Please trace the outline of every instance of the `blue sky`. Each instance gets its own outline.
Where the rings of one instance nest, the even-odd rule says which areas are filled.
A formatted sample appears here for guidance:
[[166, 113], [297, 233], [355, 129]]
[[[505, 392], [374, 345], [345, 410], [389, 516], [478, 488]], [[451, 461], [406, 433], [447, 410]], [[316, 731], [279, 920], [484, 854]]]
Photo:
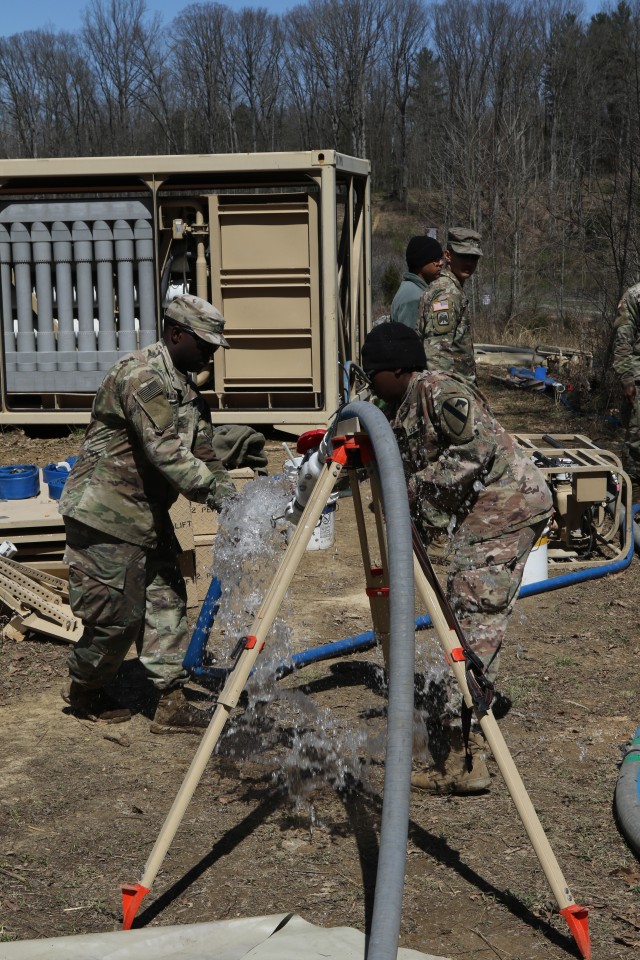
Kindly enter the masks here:
[[[7, 36], [29, 30], [45, 28], [75, 32], [81, 27], [81, 12], [89, 4], [79, 0], [58, 0], [54, 3], [49, 0], [23, 0], [23, 2], [4, 2], [0, 26], [0, 35]], [[221, 0], [232, 9], [239, 9], [243, 7], [266, 7], [274, 13], [281, 13], [295, 5], [298, 0]], [[179, 2], [179, 0], [147, 0], [148, 11], [159, 13], [165, 22], [170, 22], [188, 2]]]
[[[23, 2], [6, 2], [3, 6], [2, 17], [0, 23], [0, 35], [6, 36], [28, 30], [43, 28], [50, 28], [55, 31], [60, 30], [77, 31], [81, 25], [81, 11], [85, 8], [86, 4], [77, 0], [57, 0], [56, 4], [48, 0], [23, 0]], [[281, 13], [295, 5], [298, 0], [223, 0], [229, 8], [254, 7], [266, 7], [274, 13]], [[171, 21], [187, 3], [174, 0], [147, 0], [148, 9], [152, 12], [159, 12], [166, 23]], [[607, 0], [585, 0], [584, 6], [588, 15], [604, 8]]]

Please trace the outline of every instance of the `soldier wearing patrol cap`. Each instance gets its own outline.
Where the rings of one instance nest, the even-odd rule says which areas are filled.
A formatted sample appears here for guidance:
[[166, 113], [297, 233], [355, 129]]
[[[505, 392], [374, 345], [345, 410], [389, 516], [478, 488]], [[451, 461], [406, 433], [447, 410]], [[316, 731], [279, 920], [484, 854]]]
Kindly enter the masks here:
[[224, 335], [224, 316], [211, 304], [196, 296], [180, 295], [166, 307], [162, 339], [152, 345], [121, 358], [107, 374], [97, 392], [80, 453], [66, 484], [59, 504], [66, 530], [70, 601], [74, 613], [83, 620], [84, 634], [68, 656], [69, 679], [61, 694], [73, 712], [90, 719], [114, 722], [130, 718], [130, 711], [113, 701], [105, 691], [134, 643], [148, 677], [160, 694], [151, 730], [157, 734], [206, 727], [208, 719], [188, 701], [182, 688], [186, 677], [181, 665], [188, 642], [185, 583], [177, 567], [178, 547], [168, 511], [179, 494], [218, 510], [224, 498], [235, 492], [231, 479], [214, 452], [210, 411], [193, 378], [209, 364], [216, 349], [229, 347]]
[[468, 307], [470, 303], [464, 292], [464, 284], [475, 271], [482, 253], [480, 235], [472, 229], [463, 227], [453, 227], [448, 230], [445, 257], [446, 265], [439, 278], [429, 285], [419, 304], [417, 330], [424, 344], [428, 369], [454, 371], [474, 383], [476, 378], [472, 330]]
[[[525, 452], [499, 424], [482, 396], [467, 380], [454, 372], [424, 371], [426, 356], [418, 335], [403, 324], [390, 322], [374, 327], [363, 342], [361, 363], [377, 396], [383, 400], [402, 456], [412, 518], [425, 545], [445, 541], [448, 564], [447, 594], [471, 647], [484, 662], [490, 679], [497, 675], [498, 655], [530, 551], [540, 537], [552, 511], [552, 498], [544, 477]], [[467, 769], [460, 728], [461, 695], [450, 677], [449, 702], [442, 718], [441, 742], [432, 734], [429, 744], [437, 764], [413, 774], [413, 787], [437, 793], [476, 793], [489, 787], [489, 776], [478, 741], [472, 742], [473, 768]]]
[[184, 329], [194, 334], [200, 339], [215, 346], [230, 347], [223, 334], [225, 321], [223, 316], [215, 306], [196, 296], [188, 295], [180, 295], [169, 303], [165, 310], [165, 317]]

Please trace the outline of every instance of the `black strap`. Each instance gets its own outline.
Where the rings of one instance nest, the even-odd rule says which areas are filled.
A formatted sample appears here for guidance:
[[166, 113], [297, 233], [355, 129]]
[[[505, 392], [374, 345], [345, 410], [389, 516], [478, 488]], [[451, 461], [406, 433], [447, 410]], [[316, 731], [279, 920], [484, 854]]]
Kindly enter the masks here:
[[471, 752], [469, 748], [469, 739], [471, 727], [472, 713], [472, 709], [468, 707], [463, 700], [461, 712], [461, 720], [465, 758], [465, 767], [468, 773], [472, 771], [473, 763]]
[[[447, 597], [438, 580], [424, 545], [414, 522], [412, 520], [412, 534], [414, 550], [422, 571], [435, 594], [448, 625], [456, 634], [465, 655], [465, 674], [470, 694], [474, 705], [479, 712], [487, 712], [490, 708], [494, 695], [494, 685], [486, 676], [484, 663], [469, 644], [463, 632]], [[469, 739], [466, 735], [465, 742]]]

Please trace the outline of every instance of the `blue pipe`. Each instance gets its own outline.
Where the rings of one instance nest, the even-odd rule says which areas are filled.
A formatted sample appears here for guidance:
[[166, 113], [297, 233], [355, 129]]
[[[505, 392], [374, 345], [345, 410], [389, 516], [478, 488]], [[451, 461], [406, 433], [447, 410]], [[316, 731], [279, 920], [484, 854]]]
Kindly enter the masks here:
[[[205, 677], [213, 675], [211, 668], [203, 667], [204, 655], [208, 638], [216, 615], [219, 609], [219, 602], [222, 592], [221, 580], [214, 576], [211, 581], [200, 611], [193, 633], [182, 664], [183, 668], [195, 677]], [[226, 675], [227, 671], [217, 671], [216, 676]]]
[[292, 669], [299, 669], [307, 664], [337, 657], [352, 652], [368, 650], [376, 645], [376, 641], [373, 631], [370, 630], [342, 640], [329, 643], [291, 655], [290, 662]]
[[[632, 536], [627, 554], [623, 557], [611, 562], [594, 567], [588, 568], [565, 574], [540, 582], [523, 586], [519, 592], [519, 597], [523, 598], [591, 580], [597, 579], [622, 570], [629, 566], [634, 553], [636, 539]], [[632, 525], [636, 515], [640, 510], [640, 503], [631, 506]]]
[[546, 376], [540, 379], [536, 377], [534, 372], [526, 368], [508, 367], [508, 373], [513, 376], [517, 376], [526, 379], [535, 380], [544, 384], [545, 388], [550, 388], [563, 393], [566, 389], [565, 385], [551, 377]]
[[[609, 563], [557, 576], [552, 578], [523, 586], [519, 590], [519, 598], [525, 598], [605, 576], [625, 569], [631, 562], [635, 546], [633, 538], [630, 547], [625, 556]], [[290, 660], [292, 667], [298, 669], [311, 663], [355, 652], [364, 651], [374, 646], [376, 641], [372, 630], [351, 637], [304, 651], [293, 655]], [[433, 626], [430, 617], [426, 614], [417, 618], [415, 622], [416, 630], [423, 630]], [[632, 506], [632, 521], [640, 509], [640, 503]]]
[[[368, 650], [376, 644], [374, 633], [370, 630], [344, 639], [326, 644], [294, 654], [277, 668], [277, 672], [283, 675], [312, 663]], [[228, 671], [224, 668], [203, 667], [203, 651], [217, 608], [203, 616], [213, 588], [212, 604], [218, 600], [221, 594], [220, 581], [214, 578], [208, 592], [183, 664], [195, 678], [218, 678], [226, 676]], [[518, 598], [524, 598], [559, 589], [619, 572], [629, 566], [634, 552], [635, 543], [633, 538], [626, 556], [608, 563], [564, 574], [545, 580], [521, 586]], [[425, 614], [415, 620], [416, 630], [423, 630], [433, 626], [430, 617]], [[632, 506], [632, 524], [640, 508], [640, 503]]]

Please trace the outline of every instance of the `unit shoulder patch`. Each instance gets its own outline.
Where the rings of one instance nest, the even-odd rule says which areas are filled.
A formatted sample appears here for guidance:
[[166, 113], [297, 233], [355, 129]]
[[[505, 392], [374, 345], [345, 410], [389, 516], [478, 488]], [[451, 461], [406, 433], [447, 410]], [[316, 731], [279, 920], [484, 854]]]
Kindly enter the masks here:
[[472, 433], [471, 404], [467, 398], [463, 397], [449, 397], [444, 402], [442, 406], [441, 413], [444, 427], [451, 437], [461, 440], [469, 439]]

